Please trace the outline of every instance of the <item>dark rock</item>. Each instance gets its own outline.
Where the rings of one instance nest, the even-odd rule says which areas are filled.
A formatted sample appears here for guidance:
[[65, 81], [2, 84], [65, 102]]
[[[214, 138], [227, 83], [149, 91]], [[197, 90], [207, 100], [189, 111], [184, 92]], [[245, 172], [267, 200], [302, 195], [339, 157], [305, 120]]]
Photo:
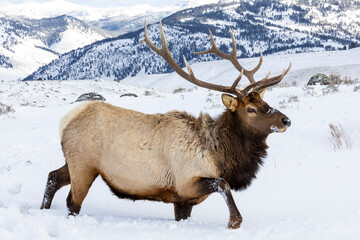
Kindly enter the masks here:
[[88, 101], [106, 101], [106, 99], [102, 96], [101, 95], [96, 93], [90, 92], [91, 93], [86, 93], [81, 95], [75, 102]]
[[127, 94], [123, 94], [119, 97], [138, 97], [136, 94], [132, 93], [125, 93]]
[[318, 73], [311, 77], [311, 78], [307, 84], [308, 85], [328, 85], [332, 83], [332, 82], [328, 76], [324, 74], [320, 73]]

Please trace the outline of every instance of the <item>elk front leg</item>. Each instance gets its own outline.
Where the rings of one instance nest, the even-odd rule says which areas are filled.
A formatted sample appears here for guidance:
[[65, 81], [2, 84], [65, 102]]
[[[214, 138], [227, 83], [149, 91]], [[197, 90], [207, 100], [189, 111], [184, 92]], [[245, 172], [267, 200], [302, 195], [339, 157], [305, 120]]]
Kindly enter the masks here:
[[203, 195], [212, 194], [210, 193], [216, 192], [220, 193], [223, 197], [227, 205], [229, 210], [230, 216], [228, 227], [228, 228], [235, 229], [239, 228], [243, 220], [241, 215], [238, 209], [237, 208], [231, 193], [230, 186], [224, 179], [220, 178], [202, 178], [197, 181], [197, 182], [200, 192]]

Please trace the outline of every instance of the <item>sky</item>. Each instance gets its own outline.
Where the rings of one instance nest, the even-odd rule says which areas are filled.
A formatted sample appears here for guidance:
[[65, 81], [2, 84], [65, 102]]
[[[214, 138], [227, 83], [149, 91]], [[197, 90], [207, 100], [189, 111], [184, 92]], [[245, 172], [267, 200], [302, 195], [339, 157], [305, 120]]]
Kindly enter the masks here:
[[[133, 6], [143, 4], [149, 4], [153, 6], [158, 6], [156, 7], [163, 6], [176, 5], [182, 3], [180, 2], [185, 2], [190, 1], [188, 0], [130, 0], [132, 1], [126, 0], [86, 0], [88, 1], [82, 0], [67, 0], [65, 1], [70, 2], [82, 5], [94, 7], [110, 7], [129, 6]], [[4, 5], [8, 3], [19, 4], [17, 3], [39, 2], [37, 3], [47, 2], [51, 2], [48, 0], [1, 0], [2, 4], [0, 5]], [[191, 1], [202, 2], [200, 3], [214, 2], [214, 0], [190, 0]]]

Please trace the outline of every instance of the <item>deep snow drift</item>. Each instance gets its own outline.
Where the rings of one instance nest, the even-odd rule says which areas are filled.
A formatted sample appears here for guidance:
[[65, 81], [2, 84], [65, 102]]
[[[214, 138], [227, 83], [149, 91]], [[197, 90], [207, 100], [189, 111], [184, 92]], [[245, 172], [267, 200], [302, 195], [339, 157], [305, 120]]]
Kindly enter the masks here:
[[[187, 111], [197, 116], [202, 110], [215, 117], [224, 110], [219, 93], [194, 87], [173, 74], [129, 78], [120, 83], [107, 81], [64, 81], [0, 82], [0, 103], [11, 105], [14, 111], [0, 116], [0, 239], [151, 239], [302, 239], [358, 239], [360, 235], [360, 192], [357, 185], [360, 181], [360, 162], [358, 157], [360, 153], [360, 107], [360, 87], [359, 48], [349, 51], [270, 56], [266, 58], [257, 79], [271, 69], [273, 75], [278, 74], [292, 61], [292, 70], [281, 85], [268, 90], [264, 100], [287, 115], [292, 121], [292, 125], [284, 134], [272, 134], [268, 139], [269, 151], [264, 165], [250, 187], [242, 192], [233, 192], [235, 201], [244, 218], [241, 228], [237, 230], [227, 230], [228, 210], [220, 194], [213, 194], [205, 202], [195, 207], [189, 220], [177, 222], [173, 221], [173, 207], [169, 204], [140, 201], [135, 202], [117, 199], [109, 190], [100, 178], [96, 180], [84, 202], [79, 216], [68, 218], [65, 200], [69, 189], [68, 185], [56, 193], [51, 210], [39, 210], [48, 172], [60, 167], [64, 162], [60, 146], [58, 130], [59, 119], [77, 104], [72, 104], [82, 93], [93, 91], [101, 94], [112, 104], [147, 113], [165, 112], [174, 109]], [[193, 69], [199, 79], [230, 85], [238, 74], [226, 61], [194, 64]], [[332, 87], [303, 87], [312, 75], [318, 72], [338, 74], [341, 78], [350, 77], [353, 83]], [[351, 145], [334, 151], [331, 140], [329, 123], [342, 126]], [[247, 67], [255, 66], [257, 59], [240, 60]], [[119, 97], [122, 93], [136, 93], [139, 97]], [[241, 87], [248, 82], [244, 77]]]

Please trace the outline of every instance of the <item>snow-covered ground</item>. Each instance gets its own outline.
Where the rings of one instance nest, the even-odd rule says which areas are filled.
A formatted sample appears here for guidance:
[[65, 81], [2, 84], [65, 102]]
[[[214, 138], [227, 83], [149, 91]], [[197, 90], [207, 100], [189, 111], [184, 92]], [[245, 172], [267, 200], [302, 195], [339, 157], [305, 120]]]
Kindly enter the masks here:
[[[269, 150], [265, 163], [250, 187], [242, 192], [233, 192], [236, 203], [245, 220], [239, 230], [227, 230], [228, 210], [220, 194], [213, 194], [204, 202], [193, 209], [192, 217], [188, 220], [177, 222], [173, 221], [173, 207], [169, 204], [141, 201], [134, 202], [118, 199], [112, 194], [100, 178], [96, 180], [84, 202], [79, 216], [68, 218], [65, 200], [69, 189], [67, 185], [56, 194], [51, 210], [39, 210], [48, 172], [61, 167], [64, 163], [59, 140], [58, 129], [59, 119], [77, 105], [73, 103], [81, 93], [93, 91], [102, 94], [111, 104], [147, 113], [165, 112], [173, 109], [184, 110], [197, 116], [201, 111], [210, 113], [214, 117], [224, 111], [219, 93], [194, 87], [173, 74], [129, 78], [119, 83], [110, 81], [44, 81], [26, 82], [6, 81], [0, 82], [0, 102], [12, 106], [14, 111], [0, 116], [0, 239], [214, 239], [302, 239], [360, 239], [360, 193], [358, 185], [360, 181], [360, 106], [360, 48], [349, 51], [270, 56], [264, 58], [264, 64], [258, 77], [270, 70], [276, 75], [292, 61], [292, 69], [282, 85], [271, 89], [265, 94], [265, 101], [287, 115], [292, 121], [292, 126], [284, 133], [271, 135], [268, 140]], [[192, 66], [197, 78], [228, 85], [238, 75], [226, 61], [205, 63], [197, 63]], [[355, 83], [342, 85], [337, 88], [317, 86], [311, 87], [304, 86], [311, 76], [319, 72], [338, 74], [343, 78], [350, 77]], [[342, 126], [353, 146], [334, 150], [329, 127], [330, 123]], [[242, 63], [250, 68], [256, 64], [256, 59], [245, 59]], [[136, 93], [139, 97], [119, 97], [125, 93]], [[247, 82], [244, 78], [242, 86]]]

